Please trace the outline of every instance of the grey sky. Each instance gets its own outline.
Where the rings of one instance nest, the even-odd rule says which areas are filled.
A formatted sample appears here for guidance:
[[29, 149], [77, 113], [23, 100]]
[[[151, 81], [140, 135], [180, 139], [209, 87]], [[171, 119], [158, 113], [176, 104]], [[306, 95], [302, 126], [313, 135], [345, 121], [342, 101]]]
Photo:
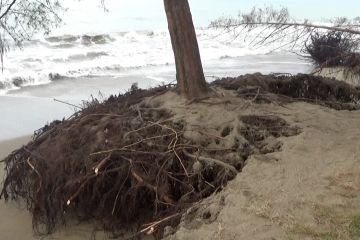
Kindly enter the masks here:
[[[166, 21], [163, 6], [163, 0], [106, 0], [106, 5], [110, 12], [105, 13], [99, 8], [100, 0], [84, 0], [80, 1], [74, 0], [64, 0], [69, 10], [65, 15], [65, 22], [69, 25], [62, 28], [63, 32], [68, 30], [76, 31], [80, 30], [85, 31], [118, 31], [161, 28], [166, 28]], [[360, 0], [296, 0], [275, 0], [271, 1], [267, 0], [189, 0], [191, 7], [195, 24], [197, 26], [207, 26], [210, 21], [218, 17], [225, 15], [230, 15], [235, 16], [240, 11], [247, 12], [254, 6], [261, 7], [265, 5], [271, 5], [275, 7], [284, 6], [289, 8], [290, 12], [294, 17], [302, 19], [306, 18], [314, 20], [319, 20], [334, 17], [346, 16], [351, 18], [356, 16], [360, 16]]]

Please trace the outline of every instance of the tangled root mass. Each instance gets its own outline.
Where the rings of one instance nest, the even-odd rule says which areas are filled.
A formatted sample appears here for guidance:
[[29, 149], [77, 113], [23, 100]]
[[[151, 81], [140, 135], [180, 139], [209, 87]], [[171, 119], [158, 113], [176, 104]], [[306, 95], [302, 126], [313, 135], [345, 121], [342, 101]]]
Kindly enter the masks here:
[[[283, 120], [273, 116], [243, 116], [239, 119], [245, 124], [239, 131], [247, 143], [248, 149], [245, 154], [240, 147], [225, 149], [207, 148], [207, 146], [199, 145], [184, 137], [185, 122], [175, 119], [169, 111], [157, 106], [145, 104], [142, 100], [169, 90], [166, 86], [145, 91], [135, 88], [123, 95], [113, 96], [103, 103], [94, 101], [68, 119], [54, 122], [35, 132], [33, 141], [12, 153], [5, 159], [6, 173], [1, 194], [6, 200], [16, 200], [23, 199], [32, 215], [34, 230], [40, 233], [52, 233], [58, 224], [65, 222], [69, 215], [74, 215], [80, 219], [95, 219], [101, 222], [103, 229], [113, 232], [126, 226], [162, 219], [177, 220], [168, 216], [179, 216], [187, 207], [221, 189], [245, 165], [224, 160], [222, 156], [234, 154], [247, 156], [255, 152], [266, 153], [280, 149], [281, 145], [266, 143], [267, 139], [297, 135], [300, 130], [290, 126]], [[360, 97], [359, 90], [335, 81], [335, 83], [323, 78], [304, 75], [292, 77], [280, 77], [255, 74], [236, 78], [229, 78], [217, 81], [213, 85], [238, 91], [239, 96], [254, 99], [255, 103], [266, 102], [268, 93], [284, 95], [289, 99], [303, 99], [318, 100], [325, 105], [336, 108], [358, 109], [358, 105], [354, 104]], [[146, 225], [143, 230], [154, 232], [161, 229], [168, 221], [157, 221], [152, 225]], [[222, 138], [230, 134], [231, 129], [225, 127], [221, 134]]]
[[[112, 97], [103, 104], [91, 103], [88, 107], [67, 120], [55, 122], [36, 132], [33, 140], [29, 144], [14, 152], [5, 159], [6, 167], [6, 176], [1, 194], [6, 200], [25, 199], [28, 208], [32, 214], [34, 230], [40, 233], [51, 233], [59, 223], [64, 222], [69, 214], [74, 214], [82, 219], [98, 219], [106, 230], [113, 231], [127, 225], [146, 222], [179, 212], [190, 204], [203, 198], [222, 187], [227, 181], [235, 176], [234, 167], [227, 165], [208, 164], [206, 160], [197, 157], [204, 155], [204, 149], [194, 145], [183, 137], [184, 124], [180, 121], [173, 121], [169, 112], [162, 109], [139, 104], [144, 97], [167, 91], [166, 86], [148, 91], [138, 90], [116, 97]], [[194, 172], [193, 164], [201, 162], [201, 171]]]

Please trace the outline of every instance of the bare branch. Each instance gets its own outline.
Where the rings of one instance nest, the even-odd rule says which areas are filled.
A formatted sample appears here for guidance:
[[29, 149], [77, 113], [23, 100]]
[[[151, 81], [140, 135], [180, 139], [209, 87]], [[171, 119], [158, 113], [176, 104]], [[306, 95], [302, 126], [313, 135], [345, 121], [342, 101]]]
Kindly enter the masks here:
[[0, 55], [1, 65], [3, 62], [3, 56], [12, 44], [8, 43], [13, 43], [17, 46], [21, 47], [22, 43], [26, 40], [30, 40], [36, 33], [42, 32], [48, 34], [55, 27], [59, 25], [62, 21], [59, 13], [65, 10], [60, 4], [59, 0], [1, 0], [0, 5], [0, 29], [2, 33], [0, 37]]
[[0, 20], [6, 16], [16, 2], [18, 0], [13, 0], [2, 15], [0, 16]]
[[[305, 53], [307, 58], [310, 58], [315, 65], [319, 67], [340, 66], [355, 69], [360, 75], [360, 55], [359, 51], [360, 41], [360, 17], [353, 19], [341, 18], [337, 18], [329, 22], [329, 24], [315, 24], [306, 19], [302, 21], [297, 21], [292, 18], [286, 8], [276, 9], [269, 7], [264, 8], [253, 8], [250, 13], [242, 14], [240, 13], [237, 18], [221, 18], [214, 21], [210, 24], [210, 27], [224, 29], [228, 32], [234, 31], [234, 39], [238, 38], [240, 34], [244, 29], [248, 30], [247, 33], [257, 30], [253, 36], [250, 45], [253, 46], [261, 46], [273, 44], [279, 42], [281, 46], [276, 45], [273, 49], [273, 51], [286, 47], [292, 50], [297, 46], [304, 45], [298, 51]], [[245, 39], [249, 36], [241, 36]]]
[[356, 18], [352, 20], [352, 21], [346, 18], [338, 18], [333, 21], [331, 26], [318, 24], [314, 24], [305, 19], [302, 23], [291, 18], [289, 12], [286, 8], [282, 8], [278, 10], [271, 7], [266, 7], [265, 9], [257, 8], [253, 8], [251, 12], [246, 14], [239, 14], [238, 18], [220, 18], [210, 23], [210, 27], [228, 29], [235, 29], [241, 27], [249, 29], [249, 31], [253, 30], [261, 26], [268, 26], [272, 28], [280, 30], [285, 27], [288, 27], [296, 29], [306, 29], [309, 33], [311, 29], [320, 29], [332, 31], [337, 31], [356, 35], [360, 35], [359, 22], [360, 24], [360, 18]]
[[278, 27], [278, 28], [286, 26], [292, 27], [296, 28], [297, 27], [307, 28], [322, 29], [334, 31], [338, 31], [348, 33], [355, 34], [359, 34], [360, 36], [360, 31], [351, 28], [345, 27], [328, 26], [324, 25], [318, 25], [305, 22], [303, 23], [294, 23], [264, 22], [241, 23], [235, 24], [237, 23], [235, 23], [228, 25], [220, 23], [215, 23], [214, 21], [211, 25], [212, 27], [225, 28], [232, 28], [242, 26], [251, 27], [255, 27], [259, 25], [269, 25], [273, 27]]

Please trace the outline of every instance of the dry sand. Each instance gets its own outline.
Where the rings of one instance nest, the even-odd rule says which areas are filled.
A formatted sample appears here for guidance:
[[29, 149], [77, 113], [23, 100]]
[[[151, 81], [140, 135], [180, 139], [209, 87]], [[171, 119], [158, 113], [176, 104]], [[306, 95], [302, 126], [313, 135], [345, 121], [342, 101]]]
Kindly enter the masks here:
[[[206, 124], [210, 121], [221, 123], [227, 122], [236, 129], [237, 116], [246, 114], [275, 115], [284, 119], [291, 125], [297, 125], [302, 129], [302, 133], [296, 136], [280, 139], [284, 144], [281, 151], [264, 155], [253, 155], [248, 161], [242, 172], [220, 193], [205, 200], [198, 206], [185, 215], [175, 234], [167, 236], [169, 240], [192, 239], [250, 239], [255, 240], [266, 239], [270, 240], [315, 239], [351, 239], [348, 230], [349, 223], [353, 214], [360, 214], [360, 111], [338, 111], [317, 105], [300, 102], [281, 106], [274, 104], [261, 104], [257, 105], [232, 98], [232, 92], [223, 92], [224, 103], [213, 106], [206, 104], [197, 104], [191, 108], [191, 112], [182, 105], [180, 99], [170, 93], [162, 97], [166, 105], [179, 114], [187, 114], [186, 121], [195, 126]], [[167, 230], [171, 233], [172, 229]]]
[[[273, 240], [318, 239], [350, 239], [347, 226], [353, 214], [360, 214], [360, 111], [338, 111], [317, 105], [300, 102], [281, 106], [275, 103], [269, 104], [257, 104], [235, 97], [232, 91], [223, 91], [219, 93], [222, 97], [208, 104], [205, 99], [202, 103], [192, 103], [191, 110], [175, 93], [169, 92], [151, 101], [158, 101], [178, 115], [184, 117], [191, 127], [203, 127], [208, 134], [219, 134], [225, 123], [231, 127], [232, 131], [227, 138], [231, 138], [236, 132], [239, 115], [253, 114], [278, 116], [286, 120], [289, 124], [299, 126], [303, 132], [297, 136], [279, 138], [283, 143], [281, 151], [264, 155], [253, 155], [248, 161], [242, 172], [221, 192], [202, 201], [185, 214], [177, 230], [167, 228], [166, 240], [195, 239], [248, 239], [255, 240], [266, 239]], [[32, 239], [31, 220], [27, 212], [16, 208], [13, 204], [4, 205], [1, 201], [0, 208], [1, 219], [0, 228], [0, 239]], [[82, 225], [61, 230], [47, 239], [89, 239], [91, 232], [90, 225]], [[28, 139], [24, 138], [0, 143], [1, 158]], [[187, 134], [191, 134], [190, 129]]]
[[338, 80], [346, 82], [351, 85], [356, 86], [360, 86], [360, 76], [353, 74], [349, 73], [342, 67], [328, 67], [321, 69], [322, 70], [315, 69], [316, 75], [318, 75], [326, 77], [334, 78]]

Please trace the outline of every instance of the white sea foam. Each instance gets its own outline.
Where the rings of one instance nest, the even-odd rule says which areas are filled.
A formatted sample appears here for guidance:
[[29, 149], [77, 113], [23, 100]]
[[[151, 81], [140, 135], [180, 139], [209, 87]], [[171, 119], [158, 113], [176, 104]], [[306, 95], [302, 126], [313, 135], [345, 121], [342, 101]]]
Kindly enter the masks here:
[[[66, 35], [49, 37], [26, 42], [22, 49], [14, 49], [7, 53], [4, 65], [4, 70], [0, 77], [0, 94], [9, 90], [25, 86], [47, 84], [51, 82], [65, 78], [73, 78], [85, 76], [121, 76], [132, 69], [140, 69], [144, 67], [174, 64], [170, 38], [168, 31], [138, 31], [122, 32], [99, 35]], [[266, 54], [281, 45], [286, 39], [274, 43], [268, 46], [256, 47], [250, 44], [252, 38], [247, 34], [235, 39], [233, 33], [224, 33], [220, 30], [208, 29], [198, 29], [197, 33], [202, 60], [206, 63], [213, 60], [235, 58], [248, 55]], [[252, 36], [258, 34], [254, 32]]]

